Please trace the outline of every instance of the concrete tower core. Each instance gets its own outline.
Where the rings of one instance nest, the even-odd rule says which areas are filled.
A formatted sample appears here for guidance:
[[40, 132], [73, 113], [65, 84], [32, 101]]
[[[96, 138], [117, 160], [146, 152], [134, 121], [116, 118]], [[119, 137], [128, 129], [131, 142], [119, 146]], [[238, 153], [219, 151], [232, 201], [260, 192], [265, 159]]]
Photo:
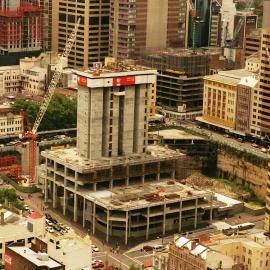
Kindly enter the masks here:
[[113, 157], [129, 155], [135, 153], [139, 154], [144, 152], [147, 145], [147, 134], [148, 94], [156, 80], [156, 71], [141, 67], [125, 65], [116, 65], [112, 67], [103, 67], [99, 69], [94, 68], [84, 72], [78, 72], [78, 98], [77, 145], [78, 153], [83, 157], [92, 160], [99, 159], [103, 157]]

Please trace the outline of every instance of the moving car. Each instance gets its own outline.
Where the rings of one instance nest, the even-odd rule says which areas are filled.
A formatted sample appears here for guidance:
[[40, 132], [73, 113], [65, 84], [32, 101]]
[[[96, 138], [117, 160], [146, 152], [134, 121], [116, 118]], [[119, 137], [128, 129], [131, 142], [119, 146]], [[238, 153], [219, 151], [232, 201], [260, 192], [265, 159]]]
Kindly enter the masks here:
[[144, 245], [142, 249], [142, 251], [152, 251], [153, 249], [153, 247], [149, 245]]

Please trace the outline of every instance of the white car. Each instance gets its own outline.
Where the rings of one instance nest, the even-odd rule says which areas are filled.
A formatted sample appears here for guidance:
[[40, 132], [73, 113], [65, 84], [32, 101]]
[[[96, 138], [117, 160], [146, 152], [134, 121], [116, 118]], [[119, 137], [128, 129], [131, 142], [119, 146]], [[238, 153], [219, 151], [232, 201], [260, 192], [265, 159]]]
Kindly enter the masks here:
[[267, 149], [265, 148], [261, 148], [261, 152], [266, 153], [267, 153]]
[[53, 228], [52, 227], [48, 227], [48, 232], [50, 233], [54, 233], [55, 232]]
[[91, 245], [92, 251], [95, 252], [99, 252], [99, 248], [97, 246], [93, 245]]
[[163, 245], [159, 244], [161, 245], [156, 245], [152, 248], [155, 250], [162, 250], [163, 249]]

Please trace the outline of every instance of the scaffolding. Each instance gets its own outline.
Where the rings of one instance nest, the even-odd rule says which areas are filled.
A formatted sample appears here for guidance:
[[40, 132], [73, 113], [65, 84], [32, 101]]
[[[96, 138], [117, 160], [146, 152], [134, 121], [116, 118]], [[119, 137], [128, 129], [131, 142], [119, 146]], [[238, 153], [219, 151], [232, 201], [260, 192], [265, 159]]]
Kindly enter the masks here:
[[31, 3], [22, 2], [18, 1], [18, 6], [14, 7], [9, 6], [4, 4], [3, 0], [0, 0], [0, 23], [1, 27], [0, 38], [0, 50], [3, 52], [7, 52], [11, 51], [14, 52], [24, 50], [37, 50], [41, 49], [42, 33], [42, 14], [41, 10], [39, 6]]

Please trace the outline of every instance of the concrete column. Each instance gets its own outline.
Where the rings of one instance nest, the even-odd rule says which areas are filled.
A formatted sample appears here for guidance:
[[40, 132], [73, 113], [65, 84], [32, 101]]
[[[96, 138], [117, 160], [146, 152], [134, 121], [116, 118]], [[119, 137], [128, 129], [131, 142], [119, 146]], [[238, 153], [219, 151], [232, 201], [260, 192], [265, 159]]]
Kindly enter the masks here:
[[157, 171], [157, 176], [156, 177], [157, 181], [160, 181], [160, 162], [158, 162], [157, 165], [158, 166]]
[[182, 229], [182, 201], [180, 201], [179, 212], [179, 225], [178, 232], [180, 233]]
[[149, 225], [150, 221], [149, 223], [150, 219], [150, 207], [148, 207], [147, 210], [147, 221], [146, 236], [146, 240], [150, 239], [149, 238], [149, 227], [150, 223]]
[[129, 221], [128, 219], [129, 224], [128, 235], [128, 237], [131, 237], [131, 216], [129, 216]]
[[125, 245], [127, 245], [128, 241], [128, 225], [129, 227], [128, 220], [129, 214], [127, 210], [126, 213], [126, 220], [125, 235]]
[[194, 229], [198, 228], [197, 227], [198, 215], [198, 198], [196, 198], [195, 203], [195, 210], [194, 225]]
[[57, 183], [53, 182], [53, 208], [56, 208], [57, 203], [56, 202], [56, 197], [57, 189], [56, 184]]
[[176, 160], [174, 160], [173, 163], [174, 168], [172, 172], [171, 173], [171, 178], [174, 179], [175, 179], [176, 165]]
[[63, 213], [64, 217], [66, 214], [66, 209], [67, 195], [67, 191], [65, 186], [64, 188], [64, 193], [63, 208]]
[[211, 193], [210, 202], [210, 221], [212, 224], [213, 216], [213, 193]]
[[93, 190], [95, 193], [96, 189], [97, 184], [95, 183], [93, 183]]
[[92, 233], [95, 234], [95, 226], [96, 212], [96, 206], [94, 202], [93, 203], [92, 218]]
[[145, 164], [142, 164], [142, 184], [144, 184], [145, 180]]
[[47, 172], [46, 175], [44, 182], [44, 198], [45, 204], [48, 200], [48, 185]]
[[77, 203], [78, 205], [78, 200], [77, 195], [78, 194], [74, 193], [74, 208], [73, 215], [74, 213], [73, 220], [75, 222], [77, 222], [77, 210], [78, 206]]
[[106, 238], [106, 242], [109, 242], [109, 232], [110, 222], [109, 224], [110, 220], [109, 218], [110, 212], [107, 208], [107, 225]]
[[163, 215], [163, 236], [165, 236], [166, 232], [166, 203], [164, 204]]
[[109, 184], [109, 188], [112, 189], [113, 187], [113, 179], [111, 179]]
[[126, 186], [129, 186], [129, 166], [127, 166], [126, 169]]
[[86, 204], [86, 200], [87, 199], [83, 198], [83, 228], [85, 228], [85, 216]]
[[44, 182], [44, 198], [45, 204], [48, 200], [48, 181], [47, 176], [48, 172], [47, 170], [48, 164], [48, 160], [46, 157], [45, 164], [46, 170]]

